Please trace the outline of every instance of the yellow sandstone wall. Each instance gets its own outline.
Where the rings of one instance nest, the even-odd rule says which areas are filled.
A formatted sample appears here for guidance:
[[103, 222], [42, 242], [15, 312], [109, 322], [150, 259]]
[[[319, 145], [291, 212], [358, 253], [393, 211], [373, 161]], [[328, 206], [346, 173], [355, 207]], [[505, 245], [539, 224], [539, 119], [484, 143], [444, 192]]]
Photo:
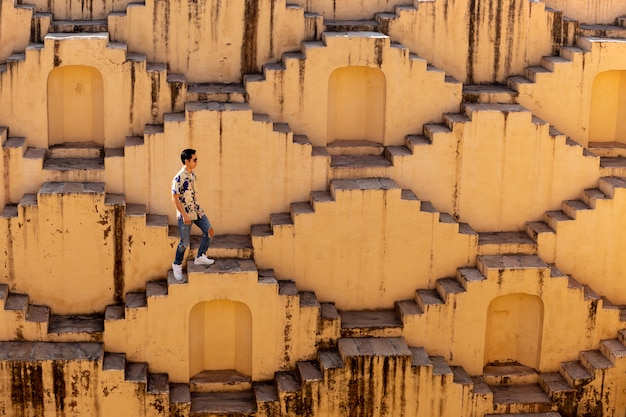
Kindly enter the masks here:
[[[566, 374], [565, 364], [585, 359], [585, 352], [602, 352], [604, 366], [552, 398], [546, 407], [565, 416], [620, 416], [626, 408], [623, 378], [626, 328], [620, 316], [626, 302], [625, 269], [626, 182], [590, 144], [623, 147], [626, 88], [626, 40], [584, 36], [580, 24], [614, 23], [626, 10], [619, 1], [438, 0], [401, 3], [396, 1], [194, 2], [31, 2], [21, 5], [1, 0], [0, 17], [0, 349], [0, 414], [11, 416], [189, 416], [199, 406], [189, 381], [204, 370], [234, 370], [249, 378], [257, 416], [478, 416], [528, 411], [523, 405], [503, 406], [481, 379], [486, 364], [519, 362], [543, 375]], [[193, 265], [196, 235], [182, 282], [175, 281], [170, 268], [178, 238], [170, 188], [182, 148], [197, 149], [198, 196], [220, 238], [246, 241], [242, 248], [210, 248], [217, 261], [211, 268]], [[403, 325], [375, 333], [377, 337], [346, 335], [341, 312], [385, 310], [395, 313]], [[92, 147], [103, 166], [62, 170], [50, 165], [59, 146], [70, 142]], [[52, 33], [62, 19], [106, 20], [108, 32]], [[330, 32], [323, 29], [334, 20], [376, 19], [381, 31]], [[485, 255], [484, 238], [494, 232], [528, 233], [523, 244], [505, 243]], [[333, 144], [343, 140], [348, 159], [359, 160], [360, 152], [375, 152], [364, 166], [341, 169]], [[464, 86], [496, 83], [511, 90], [478, 98], [463, 93]], [[72, 317], [76, 323], [94, 315], [103, 328], [67, 330], [57, 324]], [[198, 93], [198, 89], [227, 88], [233, 93]]]

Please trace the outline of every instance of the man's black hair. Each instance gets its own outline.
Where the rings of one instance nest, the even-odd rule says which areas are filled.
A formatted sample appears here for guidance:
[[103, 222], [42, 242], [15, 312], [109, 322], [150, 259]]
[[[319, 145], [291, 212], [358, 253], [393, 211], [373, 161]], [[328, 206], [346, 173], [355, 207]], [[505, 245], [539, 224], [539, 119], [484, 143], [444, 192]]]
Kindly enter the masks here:
[[196, 155], [196, 150], [194, 149], [184, 149], [181, 153], [181, 161], [184, 165], [185, 163], [185, 161], [190, 160], [195, 153]]

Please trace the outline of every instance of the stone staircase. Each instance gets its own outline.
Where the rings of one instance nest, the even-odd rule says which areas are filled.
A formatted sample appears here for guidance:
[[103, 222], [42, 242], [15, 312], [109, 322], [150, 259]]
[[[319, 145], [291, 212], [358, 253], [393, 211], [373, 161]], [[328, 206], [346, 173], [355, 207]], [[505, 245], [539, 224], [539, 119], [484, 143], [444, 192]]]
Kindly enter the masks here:
[[81, 142], [79, 143], [65, 143], [57, 145], [53, 145], [46, 151], [43, 163], [43, 170], [49, 174], [45, 176], [47, 181], [68, 182], [100, 182], [104, 181], [105, 153], [104, 147], [93, 142]]
[[327, 145], [326, 150], [330, 156], [331, 179], [347, 179], [377, 177], [390, 177], [389, 168], [393, 165], [384, 153], [384, 148], [381, 144], [365, 140], [337, 140]]
[[590, 152], [600, 157], [600, 164], [601, 174], [604, 176], [609, 176], [626, 177], [626, 143], [614, 142], [589, 142], [588, 147]]
[[[507, 84], [512, 92], [499, 94], [499, 100], [514, 100], [520, 89], [526, 89], [530, 84], [534, 84], [547, 77], [552, 76], [562, 71], [561, 67], [570, 65], [592, 50], [594, 44], [606, 42], [622, 42], [626, 37], [626, 25], [624, 17], [617, 17], [614, 25], [590, 24], [576, 24], [576, 44], [561, 46], [555, 55], [542, 57], [540, 65], [527, 67], [523, 75], [509, 77]], [[600, 157], [601, 176], [626, 176], [626, 160], [624, 156], [624, 144], [617, 142], [594, 142], [594, 138], [590, 138], [587, 149], [589, 153]], [[485, 100], [488, 94], [472, 94], [473, 87], [465, 87], [463, 92], [467, 91], [467, 98], [472, 99], [478, 97]], [[487, 91], [487, 88], [475, 87], [479, 91]], [[494, 99], [495, 93], [489, 98]]]

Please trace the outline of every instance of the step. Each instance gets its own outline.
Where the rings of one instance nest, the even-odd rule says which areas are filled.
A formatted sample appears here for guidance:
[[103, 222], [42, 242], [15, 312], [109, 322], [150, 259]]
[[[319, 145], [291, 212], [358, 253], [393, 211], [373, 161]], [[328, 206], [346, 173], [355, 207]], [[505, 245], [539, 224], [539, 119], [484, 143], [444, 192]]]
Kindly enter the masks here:
[[462, 101], [468, 103], [505, 103], [510, 104], [515, 103], [518, 93], [507, 86], [501, 85], [464, 85], [462, 92]]
[[612, 142], [589, 142], [588, 147], [589, 151], [600, 157], [609, 157], [613, 158], [618, 157], [626, 157], [626, 143]]
[[380, 143], [364, 140], [335, 140], [327, 145], [327, 148], [329, 155], [336, 156], [363, 156], [368, 155], [373, 156], [382, 155], [384, 151], [384, 146]]
[[562, 362], [560, 367], [559, 372], [571, 387], [576, 388], [584, 385], [588, 383], [593, 379], [593, 375], [582, 365], [580, 361], [570, 361], [566, 362]]
[[46, 158], [99, 158], [104, 157], [104, 147], [94, 142], [67, 142], [65, 143], [50, 146], [46, 153]]
[[215, 274], [235, 274], [257, 272], [256, 265], [252, 259], [221, 258], [217, 258], [214, 264], [209, 266], [203, 265], [195, 265], [193, 261], [187, 263], [187, 273], [206, 274], [206, 273]]
[[375, 20], [324, 20], [324, 32], [354, 32], [369, 31], [376, 32], [380, 31], [380, 23]]
[[485, 276], [489, 279], [489, 271], [493, 271], [499, 275], [502, 270], [535, 269], [547, 269], [548, 265], [536, 255], [485, 255], [477, 257], [477, 269]]
[[560, 373], [556, 372], [549, 373], [544, 373], [539, 375], [539, 380], [538, 382], [542, 388], [552, 400], [559, 400], [565, 397], [571, 396], [575, 394], [576, 390], [570, 386]]
[[28, 307], [28, 295], [9, 292], [6, 296], [5, 304], [4, 305], [4, 309], [10, 311], [20, 311], [25, 312]]
[[469, 386], [473, 386], [473, 382], [471, 378], [464, 368], [460, 366], [450, 366], [453, 374], [453, 383], [458, 384]]
[[45, 323], [49, 322], [50, 316], [50, 311], [49, 307], [29, 304], [27, 309], [26, 320], [30, 322]]
[[479, 234], [478, 241], [478, 255], [514, 254], [533, 255], [537, 253], [537, 243], [524, 232], [488, 232]]
[[483, 372], [482, 376], [485, 383], [489, 385], [500, 385], [523, 384], [533, 384], [539, 382], [538, 374], [536, 370], [527, 366], [522, 365], [518, 363], [511, 363], [509, 364], [497, 364], [487, 365], [483, 368]]
[[252, 389], [258, 410], [258, 415], [269, 416], [280, 415], [280, 402], [276, 385], [273, 381], [266, 381], [262, 382], [255, 382]]
[[296, 367], [298, 374], [300, 378], [300, 383], [303, 385], [310, 383], [320, 382], [323, 381], [323, 374], [320, 369], [319, 364], [315, 361], [297, 361]]
[[529, 222], [525, 224], [525, 230], [526, 234], [534, 240], [538, 240], [541, 235], [548, 234], [554, 234], [555, 232], [546, 222], [541, 221], [537, 222]]
[[[253, 255], [253, 249], [251, 235], [217, 234], [211, 240], [210, 245], [207, 251], [208, 258], [228, 258], [251, 259]], [[195, 235], [191, 237], [191, 248], [196, 251], [200, 246], [201, 236]], [[169, 235], [177, 240], [179, 239], [178, 226], [173, 226], [169, 231]]]
[[363, 338], [341, 338], [338, 342], [338, 349], [340, 354], [344, 361], [360, 357], [389, 357], [404, 358], [410, 361], [412, 358], [412, 354], [403, 338], [397, 337], [383, 338], [365, 337]]
[[605, 356], [604, 356], [600, 350], [590, 350], [581, 352], [579, 360], [584, 367], [591, 372], [594, 378], [599, 377], [603, 371], [614, 367], [613, 363]]
[[93, 334], [102, 333], [104, 330], [104, 316], [101, 314], [91, 314], [87, 315], [51, 315], [49, 320], [48, 329], [48, 333], [53, 333], [57, 334], [64, 333], [84, 333]]
[[477, 268], [469, 267], [457, 268], [457, 274], [456, 278], [460, 283], [465, 290], [467, 291], [471, 283], [484, 281], [486, 278]]
[[442, 300], [448, 301], [449, 298], [454, 294], [458, 294], [466, 292], [465, 288], [461, 284], [456, 278], [441, 278], [436, 280], [435, 288]]
[[252, 389], [244, 391], [228, 392], [191, 392], [191, 414], [196, 416], [203, 415], [239, 415], [250, 416], [257, 412], [256, 402]]
[[125, 362], [125, 371], [124, 378], [126, 381], [135, 382], [143, 384], [147, 384], [148, 378], [148, 367], [147, 363], [141, 362]]
[[607, 201], [611, 199], [598, 188], [591, 188], [589, 189], [585, 189], [583, 192], [582, 200], [592, 208], [595, 209], [598, 202], [603, 201]]
[[493, 397], [494, 411], [507, 412], [512, 409], [520, 412], [533, 413], [537, 413], [553, 411], [551, 400], [543, 390], [539, 384], [517, 384], [513, 385], [488, 385], [493, 393]]
[[430, 360], [433, 366], [432, 373], [434, 375], [438, 375], [443, 377], [447, 375], [453, 375], [452, 369], [447, 362], [443, 356], [429, 356], [429, 360]]
[[424, 313], [417, 303], [413, 298], [408, 300], [403, 300], [395, 302], [395, 308], [403, 323], [408, 317], [416, 315], [421, 315]]
[[148, 373], [147, 391], [149, 394], [156, 395], [163, 394], [169, 396], [170, 391], [169, 388], [169, 378], [167, 374], [163, 373], [154, 374], [152, 373]]
[[69, 171], [98, 170], [104, 170], [104, 157], [96, 157], [94, 158], [50, 158], [45, 160], [43, 167], [44, 170]]
[[98, 33], [107, 32], [108, 30], [107, 19], [101, 20], [53, 20], [50, 26], [50, 32], [55, 33]]
[[21, 341], [0, 341], [0, 361], [88, 361], [99, 362], [104, 356], [103, 348], [101, 343], [87, 342], [43, 342]]
[[205, 370], [191, 377], [190, 382], [190, 392], [219, 392], [242, 391], [249, 391], [252, 387], [252, 382], [251, 377], [235, 370], [230, 369], [226, 370]]
[[432, 372], [433, 363], [427, 353], [423, 347], [409, 347], [409, 351], [411, 352], [411, 367], [426, 367], [431, 368]]
[[320, 349], [318, 352], [318, 363], [319, 361], [321, 371], [325, 373], [325, 372], [344, 368], [344, 362], [342, 357], [339, 352], [335, 349]]
[[604, 356], [605, 356], [615, 365], [619, 361], [626, 357], [626, 346], [620, 342], [618, 338], [614, 339], [602, 340], [600, 343], [600, 350]]
[[181, 416], [187, 416], [190, 414], [191, 402], [191, 394], [189, 389], [189, 385], [185, 383], [170, 383], [169, 387], [170, 391], [170, 415]]
[[578, 36], [583, 37], [596, 37], [618, 39], [622, 38], [626, 38], [626, 28], [619, 26], [615, 25], [597, 24], [580, 24], [578, 31]]
[[281, 406], [284, 406], [288, 410], [299, 410], [302, 406], [302, 386], [295, 372], [289, 371], [280, 371], [275, 373], [275, 381], [279, 398], [280, 398]]
[[197, 101], [224, 102], [230, 102], [245, 103], [249, 99], [245, 88], [243, 84], [229, 83], [189, 83], [187, 86], [187, 93], [188, 101], [192, 102]]
[[331, 168], [338, 169], [349, 169], [372, 168], [383, 168], [390, 167], [392, 164], [385, 156], [381, 155], [336, 155], [331, 157]]
[[339, 315], [341, 319], [341, 333], [342, 337], [398, 337], [402, 335], [402, 331], [403, 325], [395, 310], [366, 310], [364, 311], [339, 311]]
[[563, 202], [562, 207], [563, 212], [573, 219], [577, 219], [579, 214], [583, 213], [586, 211], [591, 211], [591, 207], [581, 200], [567, 200]]
[[445, 301], [441, 297], [436, 289], [420, 289], [416, 291], [416, 301], [420, 309], [425, 312], [429, 309], [427, 308], [445, 304]]
[[601, 176], [613, 176], [622, 177], [626, 176], [626, 157], [600, 157], [600, 172]]
[[610, 176], [606, 177], [601, 177], [599, 180], [599, 189], [610, 198], [613, 198], [617, 189], [626, 188], [626, 178], [619, 176]]

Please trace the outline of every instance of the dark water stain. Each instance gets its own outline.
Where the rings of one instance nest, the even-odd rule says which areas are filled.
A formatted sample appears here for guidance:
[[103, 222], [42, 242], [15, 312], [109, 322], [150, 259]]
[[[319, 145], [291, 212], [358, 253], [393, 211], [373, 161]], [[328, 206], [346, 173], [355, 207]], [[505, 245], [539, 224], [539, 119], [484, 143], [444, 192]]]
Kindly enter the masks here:
[[123, 254], [124, 246], [124, 224], [125, 210], [123, 205], [114, 205], [114, 237], [115, 241], [114, 250], [114, 266], [113, 270], [114, 288], [114, 299], [116, 303], [120, 303], [123, 301], [124, 281], [125, 280], [124, 275]]
[[66, 389], [64, 367], [64, 363], [60, 361], [54, 361], [52, 365], [53, 381], [53, 389], [55, 401], [55, 407], [57, 412], [57, 416], [61, 417], [65, 415], [65, 407]]
[[44, 396], [42, 368], [40, 363], [14, 362], [11, 365], [11, 399], [14, 412], [14, 415], [19, 416], [29, 415], [44, 416]]
[[136, 73], [135, 62], [130, 61], [130, 76], [131, 80], [130, 87], [130, 103], [129, 116], [130, 124], [132, 125], [134, 118], [134, 103], [135, 93]]
[[256, 72], [256, 55], [259, 19], [259, 0], [245, 0], [244, 25], [244, 29], [242, 41], [241, 62], [241, 73], [244, 74]]
[[61, 65], [62, 61], [60, 57], [60, 43], [57, 41], [55, 41], [54, 44], [54, 59], [53, 63], [54, 67], [58, 67]]
[[[565, 44], [564, 40], [562, 12], [556, 12], [553, 14], [552, 31], [553, 46], [552, 51], [553, 55], [557, 55], [559, 51], [561, 45]], [[567, 40], [567, 37], [564, 39]]]
[[171, 82], [170, 84], [169, 82], [170, 90], [170, 99], [171, 111], [175, 111], [176, 109], [176, 104], [178, 99], [182, 94], [181, 95], [182, 83], [180, 82]]
[[[494, 30], [493, 54], [494, 52], [493, 69], [493, 73], [492, 78], [496, 77], [500, 69], [500, 53], [502, 37], [502, 18], [503, 20], [502, 11], [502, 6], [501, 2], [497, 0], [492, 0], [490, 3], [490, 20], [495, 23], [495, 27], [490, 30]], [[493, 14], [494, 1], [496, 2], [495, 9], [495, 18]], [[512, 0], [508, 0], [512, 3], [515, 2]]]
[[476, 46], [478, 42], [479, 33], [478, 26], [480, 13], [481, 9], [480, 4], [480, 0], [470, 0], [468, 7], [469, 11], [468, 34], [468, 51], [466, 67], [467, 75], [466, 73], [467, 83], [471, 84], [474, 80], [474, 56], [476, 52]]

